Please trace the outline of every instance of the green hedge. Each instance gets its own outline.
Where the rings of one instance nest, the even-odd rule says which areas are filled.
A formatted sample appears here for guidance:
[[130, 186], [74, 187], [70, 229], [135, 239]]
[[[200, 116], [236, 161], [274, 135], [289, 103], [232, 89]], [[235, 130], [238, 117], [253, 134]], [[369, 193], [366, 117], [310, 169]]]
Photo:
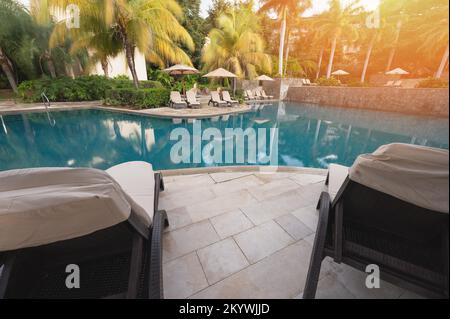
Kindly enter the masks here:
[[337, 79], [333, 77], [328, 78], [324, 77], [320, 77], [316, 82], [319, 86], [339, 86], [341, 85], [338, 79]]
[[[22, 82], [18, 87], [18, 97], [25, 102], [42, 102], [41, 93], [44, 92], [51, 102], [56, 102], [87, 101], [100, 100], [105, 99], [107, 90], [116, 89], [128, 89], [135, 90], [134, 85], [132, 81], [126, 78], [121, 77], [113, 79], [109, 79], [102, 76], [82, 76], [74, 79], [66, 77], [54, 79], [47, 78]], [[163, 85], [157, 81], [140, 81], [140, 88], [147, 89], [163, 89]]]
[[449, 86], [449, 82], [441, 79], [429, 78], [419, 82], [416, 87], [419, 88], [448, 88]]
[[118, 106], [126, 106], [134, 109], [157, 108], [155, 107], [167, 106], [170, 98], [170, 89], [160, 88], [137, 89], [133, 88], [118, 88], [116, 89], [111, 89], [106, 92], [105, 101], [105, 105]]
[[101, 76], [83, 76], [75, 79], [65, 77], [54, 79], [47, 78], [43, 79], [27, 81], [22, 82], [18, 87], [18, 97], [26, 102], [40, 102], [42, 91], [46, 94], [50, 101], [58, 102], [75, 101], [85, 101], [100, 100], [104, 98], [106, 90], [113, 88], [111, 81]]

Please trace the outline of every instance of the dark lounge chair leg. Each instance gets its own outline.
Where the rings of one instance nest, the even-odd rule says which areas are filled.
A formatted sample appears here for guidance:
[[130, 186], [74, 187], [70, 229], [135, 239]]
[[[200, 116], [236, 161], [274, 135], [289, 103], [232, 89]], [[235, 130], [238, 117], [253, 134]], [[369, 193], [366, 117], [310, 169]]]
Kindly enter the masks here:
[[139, 278], [141, 271], [143, 252], [144, 238], [139, 234], [135, 234], [133, 237], [133, 243], [131, 259], [130, 270], [128, 285], [128, 290], [126, 296], [127, 299], [136, 299], [138, 296], [139, 282]]
[[330, 209], [331, 201], [329, 194], [324, 192], [321, 196], [319, 211], [319, 219], [317, 229], [316, 236], [313, 247], [306, 283], [303, 295], [303, 299], [314, 299], [315, 297], [318, 284], [321, 266], [324, 256], [324, 248], [325, 244], [329, 213]]
[[149, 299], [163, 299], [164, 297], [163, 287], [162, 266], [162, 244], [163, 246], [162, 238], [164, 226], [168, 225], [167, 213], [164, 211], [159, 211], [155, 213], [153, 221], [153, 226], [151, 238], [150, 267], [149, 282]]

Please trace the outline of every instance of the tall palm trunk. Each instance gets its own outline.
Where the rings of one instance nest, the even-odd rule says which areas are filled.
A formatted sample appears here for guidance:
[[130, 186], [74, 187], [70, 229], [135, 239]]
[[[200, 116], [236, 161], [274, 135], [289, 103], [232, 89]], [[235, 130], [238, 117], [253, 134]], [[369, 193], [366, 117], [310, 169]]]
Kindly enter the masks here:
[[48, 72], [49, 72], [51, 77], [54, 78], [56, 78], [56, 71], [55, 66], [52, 59], [51, 54], [49, 51], [50, 50], [45, 50], [43, 54], [42, 53], [42, 57], [45, 61], [47, 68]]
[[447, 46], [443, 56], [439, 67], [436, 73], [435, 78], [440, 79], [447, 63], [449, 56], [449, 46], [447, 43]]
[[364, 83], [365, 81], [366, 76], [368, 68], [369, 63], [373, 49], [377, 37], [377, 33], [375, 33], [372, 38], [369, 44], [369, 46], [367, 51], [364, 65], [361, 77], [361, 83]]
[[4, 73], [6, 76], [12, 89], [16, 94], [17, 92], [17, 85], [13, 72], [11, 65], [12, 65], [9, 59], [4, 52], [0, 46], [0, 64]]
[[103, 70], [104, 74], [104, 76], [108, 78], [109, 76], [109, 71], [108, 60], [106, 59], [102, 59], [101, 62], [101, 66]]
[[319, 58], [317, 70], [316, 77], [315, 79], [317, 80], [320, 76], [320, 74], [322, 63], [324, 51], [324, 47], [323, 49], [322, 47], [320, 53]]
[[283, 75], [283, 66], [284, 50], [286, 33], [287, 23], [287, 8], [283, 8], [283, 16], [282, 20], [280, 36], [279, 55], [279, 67], [278, 65], [279, 72], [278, 72], [281, 78]]
[[285, 59], [284, 72], [284, 76], [288, 75], [287, 74], [287, 69], [289, 57], [290, 49], [289, 42], [290, 34], [290, 30], [288, 30], [286, 34], [286, 52]]
[[328, 80], [331, 76], [331, 72], [332, 73], [334, 57], [336, 49], [337, 41], [337, 36], [335, 35], [332, 41], [332, 44], [330, 56], [328, 65], [327, 74], [327, 78]]
[[136, 70], [134, 55], [135, 53], [135, 48], [130, 42], [127, 35], [126, 28], [123, 26], [119, 24], [119, 28], [121, 37], [123, 42], [123, 46], [125, 50], [126, 60], [132, 76], [134, 85], [137, 88], [139, 88], [139, 82]]
[[137, 88], [139, 88], [139, 82], [137, 74], [136, 69], [134, 58], [134, 47], [126, 41], [125, 47], [125, 51], [127, 62], [128, 65], [132, 75], [134, 86]]
[[402, 26], [402, 20], [399, 20], [397, 24], [396, 34], [394, 42], [394, 46], [391, 48], [385, 72], [387, 72], [391, 70], [393, 61], [395, 56], [399, 40]]

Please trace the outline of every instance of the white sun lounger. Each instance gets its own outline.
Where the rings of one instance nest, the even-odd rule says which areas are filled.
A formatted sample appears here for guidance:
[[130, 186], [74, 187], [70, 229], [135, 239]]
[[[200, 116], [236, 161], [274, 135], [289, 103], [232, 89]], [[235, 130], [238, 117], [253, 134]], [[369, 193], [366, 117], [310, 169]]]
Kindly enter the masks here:
[[[4, 271], [0, 273], [0, 298], [15, 298], [32, 297], [30, 289], [38, 293], [41, 289], [54, 298], [69, 298], [75, 295], [81, 297], [85, 296], [102, 298], [114, 295], [120, 298], [154, 297], [159, 298], [163, 296], [161, 283], [162, 229], [167, 223], [167, 214], [163, 211], [158, 211], [158, 203], [159, 193], [163, 186], [161, 175], [154, 172], [151, 164], [143, 162], [131, 162], [115, 166], [106, 171], [84, 168], [43, 168], [16, 170], [0, 172], [0, 269], [3, 263]], [[90, 272], [99, 273], [113, 268], [119, 272], [124, 271], [130, 274], [116, 280], [128, 279], [126, 291], [115, 291], [109, 288], [114, 285], [114, 278], [104, 286], [98, 283], [94, 286], [85, 281], [80, 289], [68, 290], [61, 295], [61, 289], [52, 290], [61, 285], [57, 271], [49, 271], [67, 260], [67, 264], [79, 264], [84, 277], [89, 279]], [[116, 268], [116, 259], [123, 255], [129, 259], [122, 265], [131, 269]], [[150, 282], [150, 290], [142, 291], [138, 284], [143, 277]], [[16, 266], [34, 264], [33, 277], [26, 277], [30, 269]], [[141, 267], [145, 264], [150, 265], [147, 270]], [[25, 281], [16, 281], [23, 277], [29, 278]], [[41, 277], [49, 277], [44, 282]]]

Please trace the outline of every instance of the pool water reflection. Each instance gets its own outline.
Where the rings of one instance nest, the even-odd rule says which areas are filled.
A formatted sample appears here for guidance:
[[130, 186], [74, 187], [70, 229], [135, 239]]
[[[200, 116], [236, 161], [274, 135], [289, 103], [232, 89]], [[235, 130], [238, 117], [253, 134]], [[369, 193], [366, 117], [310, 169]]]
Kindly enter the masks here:
[[[192, 132], [193, 124], [185, 120], [171, 120], [99, 110], [53, 111], [50, 118], [44, 113], [38, 113], [3, 116], [3, 121], [0, 127], [0, 170], [19, 168], [54, 166], [94, 167], [104, 169], [119, 163], [136, 160], [144, 160], [152, 163], [156, 169], [168, 169], [225, 165], [231, 165], [223, 163], [211, 163], [204, 158], [200, 163], [188, 163], [174, 164], [170, 158], [171, 147], [177, 142], [170, 140], [170, 133], [174, 128], [183, 127]], [[256, 105], [253, 111], [243, 114], [201, 120], [202, 129], [213, 127], [218, 129], [224, 134], [225, 128], [279, 128], [278, 165], [288, 166], [326, 168], [331, 162], [350, 166], [359, 154], [373, 151], [381, 145], [394, 142], [410, 143], [448, 149], [449, 119], [426, 118], [389, 113], [344, 109], [338, 108], [280, 102], [275, 104]], [[247, 166], [256, 164], [246, 162]]]

